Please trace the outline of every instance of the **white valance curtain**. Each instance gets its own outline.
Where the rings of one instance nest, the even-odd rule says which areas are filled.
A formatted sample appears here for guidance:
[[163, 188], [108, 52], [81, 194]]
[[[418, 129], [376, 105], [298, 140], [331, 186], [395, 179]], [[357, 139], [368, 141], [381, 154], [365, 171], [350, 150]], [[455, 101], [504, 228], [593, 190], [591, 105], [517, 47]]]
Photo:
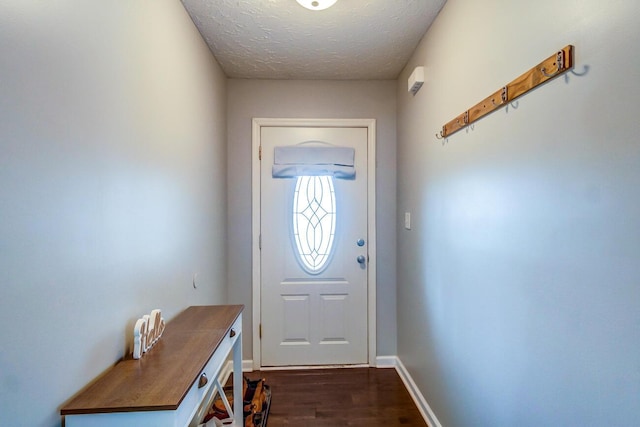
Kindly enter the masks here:
[[291, 178], [301, 176], [332, 176], [336, 178], [347, 179], [355, 179], [355, 173], [354, 163], [355, 153], [355, 149], [348, 147], [329, 147], [307, 146], [287, 146], [285, 147], [275, 147], [272, 174], [273, 178]]

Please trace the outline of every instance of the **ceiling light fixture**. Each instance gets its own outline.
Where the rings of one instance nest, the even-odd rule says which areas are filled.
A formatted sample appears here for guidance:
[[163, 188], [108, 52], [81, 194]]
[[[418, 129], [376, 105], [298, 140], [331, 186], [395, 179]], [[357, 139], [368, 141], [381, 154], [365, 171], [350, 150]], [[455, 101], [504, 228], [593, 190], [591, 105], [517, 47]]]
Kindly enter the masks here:
[[299, 4], [308, 9], [316, 11], [326, 9], [330, 7], [335, 4], [337, 0], [296, 0]]

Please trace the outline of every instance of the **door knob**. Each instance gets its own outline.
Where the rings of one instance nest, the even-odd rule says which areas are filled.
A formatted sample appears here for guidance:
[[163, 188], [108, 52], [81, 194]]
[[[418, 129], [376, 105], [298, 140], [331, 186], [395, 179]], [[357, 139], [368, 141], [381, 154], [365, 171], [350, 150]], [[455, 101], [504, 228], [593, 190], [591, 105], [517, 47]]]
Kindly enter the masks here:
[[357, 262], [360, 264], [364, 264], [366, 260], [365, 256], [363, 255], [359, 255], [357, 258]]

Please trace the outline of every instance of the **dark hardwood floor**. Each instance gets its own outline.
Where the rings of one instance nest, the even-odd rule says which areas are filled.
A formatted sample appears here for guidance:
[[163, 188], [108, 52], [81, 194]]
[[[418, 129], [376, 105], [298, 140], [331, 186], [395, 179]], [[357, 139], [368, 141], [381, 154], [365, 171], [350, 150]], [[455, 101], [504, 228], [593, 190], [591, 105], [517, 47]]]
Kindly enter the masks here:
[[338, 369], [298, 370], [288, 371], [257, 371], [244, 374], [250, 379], [264, 378], [271, 388], [272, 396], [271, 407], [267, 427], [295, 426], [302, 427], [320, 427], [361, 426], [373, 427], [408, 426], [425, 427], [426, 425], [395, 369], [356, 368]]

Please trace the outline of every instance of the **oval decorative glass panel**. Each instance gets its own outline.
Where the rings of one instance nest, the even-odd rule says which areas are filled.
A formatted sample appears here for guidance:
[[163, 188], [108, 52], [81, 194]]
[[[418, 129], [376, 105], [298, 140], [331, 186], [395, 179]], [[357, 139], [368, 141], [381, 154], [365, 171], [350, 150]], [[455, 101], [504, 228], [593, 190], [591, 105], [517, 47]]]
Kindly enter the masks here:
[[294, 192], [292, 223], [293, 221], [293, 235], [297, 251], [296, 254], [303, 268], [310, 274], [318, 274], [327, 267], [333, 247], [336, 225], [336, 204], [333, 177], [327, 176], [298, 176]]

